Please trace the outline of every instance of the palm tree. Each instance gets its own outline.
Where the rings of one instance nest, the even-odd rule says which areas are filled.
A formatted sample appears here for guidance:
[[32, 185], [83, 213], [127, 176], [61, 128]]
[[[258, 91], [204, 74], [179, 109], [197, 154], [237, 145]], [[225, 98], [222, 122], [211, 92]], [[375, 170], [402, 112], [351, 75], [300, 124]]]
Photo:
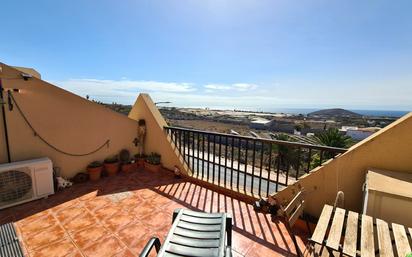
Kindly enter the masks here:
[[316, 140], [317, 140], [319, 144], [327, 146], [344, 148], [349, 147], [352, 143], [352, 141], [350, 137], [339, 132], [340, 131], [336, 128], [329, 128], [329, 129], [320, 134], [316, 136]]
[[[315, 138], [318, 143], [322, 145], [329, 146], [333, 147], [346, 148], [352, 145], [353, 141], [350, 137], [339, 132], [340, 131], [336, 128], [329, 128], [329, 129], [318, 135]], [[315, 153], [311, 158], [311, 169], [312, 169], [320, 165], [321, 165], [321, 158], [319, 153]], [[324, 152], [322, 157], [323, 161], [322, 162], [334, 157], [335, 153], [325, 151], [327, 152]]]
[[[297, 149], [294, 148], [286, 145], [274, 144], [272, 146], [272, 151], [277, 152], [277, 156], [275, 160], [275, 165], [279, 165], [282, 170], [286, 170], [289, 165], [292, 165], [293, 167], [297, 167], [298, 163], [297, 162], [297, 158], [298, 154], [297, 153]], [[282, 133], [280, 133], [271, 137], [275, 138], [273, 139], [284, 141], [296, 141], [286, 134]]]

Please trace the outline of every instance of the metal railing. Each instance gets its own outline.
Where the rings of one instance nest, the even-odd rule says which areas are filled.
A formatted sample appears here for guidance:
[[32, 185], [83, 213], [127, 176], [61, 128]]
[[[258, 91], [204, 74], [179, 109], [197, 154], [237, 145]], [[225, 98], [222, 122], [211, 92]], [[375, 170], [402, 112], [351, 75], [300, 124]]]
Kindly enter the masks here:
[[302, 175], [326, 161], [347, 150], [347, 149], [285, 141], [250, 137], [175, 127], [166, 126], [164, 128], [192, 172], [192, 176], [235, 191], [262, 196], [267, 196], [295, 182]]

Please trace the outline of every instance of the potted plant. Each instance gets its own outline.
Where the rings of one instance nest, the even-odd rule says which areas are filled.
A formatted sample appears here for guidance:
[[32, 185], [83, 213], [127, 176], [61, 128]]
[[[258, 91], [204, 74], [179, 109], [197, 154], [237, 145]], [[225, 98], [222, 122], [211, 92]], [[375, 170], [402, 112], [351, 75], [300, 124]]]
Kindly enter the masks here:
[[155, 153], [151, 153], [146, 159], [145, 168], [150, 171], [155, 172], [156, 172], [160, 171], [161, 167], [161, 161], [160, 163], [161, 157], [159, 154]]
[[113, 157], [109, 157], [104, 160], [104, 167], [106, 171], [108, 176], [114, 176], [117, 174], [119, 167], [119, 161], [117, 156], [111, 156]]
[[102, 163], [98, 161], [94, 161], [87, 166], [87, 170], [89, 175], [89, 179], [92, 181], [96, 181], [100, 179], [102, 171], [103, 165]]
[[125, 173], [129, 173], [135, 171], [136, 169], [136, 164], [135, 160], [130, 160], [129, 162], [121, 164], [121, 171]]
[[133, 171], [137, 169], [136, 168], [135, 160], [130, 160], [130, 152], [126, 149], [122, 149], [119, 154], [119, 158], [121, 165], [121, 171], [125, 173], [128, 173]]
[[147, 156], [144, 154], [136, 154], [135, 157], [135, 161], [137, 165], [137, 168], [142, 168], [144, 167]]

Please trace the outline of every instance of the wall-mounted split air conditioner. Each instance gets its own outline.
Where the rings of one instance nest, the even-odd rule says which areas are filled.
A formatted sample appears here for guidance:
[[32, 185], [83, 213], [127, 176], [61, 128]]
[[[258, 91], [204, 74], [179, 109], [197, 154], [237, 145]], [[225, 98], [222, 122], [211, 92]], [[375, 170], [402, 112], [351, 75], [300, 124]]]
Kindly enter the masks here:
[[37, 199], [46, 197], [49, 195], [54, 194], [53, 171], [51, 159], [46, 158], [37, 159], [17, 162], [4, 164], [0, 164], [0, 209], [2, 209], [15, 205]]

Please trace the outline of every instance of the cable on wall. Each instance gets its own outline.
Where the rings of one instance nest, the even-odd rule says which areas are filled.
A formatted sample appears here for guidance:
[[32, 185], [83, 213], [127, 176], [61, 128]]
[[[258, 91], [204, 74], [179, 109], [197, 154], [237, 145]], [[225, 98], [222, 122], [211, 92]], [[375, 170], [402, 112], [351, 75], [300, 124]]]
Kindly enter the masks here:
[[22, 116], [26, 123], [30, 128], [33, 132], [35, 136], [36, 136], [47, 145], [51, 148], [58, 152], [69, 156], [73, 156], [77, 157], [90, 155], [97, 152], [103, 148], [105, 146], [109, 147], [110, 140], [109, 139], [107, 140], [101, 145], [94, 150], [86, 153], [70, 153], [62, 150], [58, 148], [50, 143], [36, 131], [32, 124], [29, 121], [25, 115], [16, 101], [11, 91], [9, 89], [8, 94], [12, 100], [20, 114]]

